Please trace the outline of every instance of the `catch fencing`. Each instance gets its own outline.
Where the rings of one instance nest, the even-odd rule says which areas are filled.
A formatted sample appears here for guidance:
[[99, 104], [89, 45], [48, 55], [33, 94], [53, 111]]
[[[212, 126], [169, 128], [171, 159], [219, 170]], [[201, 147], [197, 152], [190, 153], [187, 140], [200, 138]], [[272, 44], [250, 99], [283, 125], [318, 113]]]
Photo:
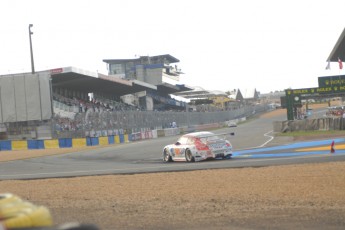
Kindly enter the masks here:
[[191, 127], [197, 125], [220, 123], [224, 124], [228, 121], [238, 119], [244, 117], [249, 117], [257, 113], [261, 113], [270, 109], [268, 105], [256, 105], [244, 106], [240, 108], [232, 110], [212, 112], [198, 112], [150, 111], [100, 111], [96, 112], [91, 110], [81, 113], [77, 113], [73, 118], [63, 117], [56, 115], [51, 120], [30, 122], [12, 123], [3, 124], [4, 130], [6, 130], [6, 138], [0, 138], [13, 140], [20, 139], [45, 139], [68, 138], [96, 137], [123, 134], [129, 134], [142, 133], [146, 131], [170, 128], [172, 122], [176, 122], [179, 127]]
[[185, 126], [188, 127], [196, 125], [218, 123], [222, 123], [243, 117], [248, 117], [254, 114], [263, 112], [269, 109], [269, 107], [265, 105], [256, 105], [254, 106], [245, 106], [235, 110], [211, 112], [197, 112], [149, 111], [105, 111], [95, 112], [91, 110], [85, 113], [80, 113], [76, 115], [72, 124], [67, 124], [67, 128], [61, 127], [65, 124], [60, 124], [58, 119], [53, 120], [53, 134], [55, 138], [60, 137], [72, 138], [89, 136], [105, 136], [123, 132], [128, 134], [142, 132], [146, 130], [156, 130], [170, 128], [172, 122], [176, 122], [179, 127]]

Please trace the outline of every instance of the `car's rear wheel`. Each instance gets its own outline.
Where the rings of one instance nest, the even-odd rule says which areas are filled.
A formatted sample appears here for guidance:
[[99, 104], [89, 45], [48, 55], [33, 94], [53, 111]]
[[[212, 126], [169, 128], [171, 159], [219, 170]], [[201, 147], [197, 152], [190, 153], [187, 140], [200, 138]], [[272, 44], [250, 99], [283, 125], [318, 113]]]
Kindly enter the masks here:
[[222, 158], [225, 159], [231, 159], [232, 158], [232, 154], [227, 154], [229, 155], [226, 155]]
[[185, 155], [186, 161], [189, 162], [195, 162], [195, 158], [192, 154], [192, 152], [188, 149], [187, 148]]
[[163, 157], [163, 161], [166, 162], [172, 162], [172, 158], [170, 154], [168, 153], [167, 149], [164, 149]]

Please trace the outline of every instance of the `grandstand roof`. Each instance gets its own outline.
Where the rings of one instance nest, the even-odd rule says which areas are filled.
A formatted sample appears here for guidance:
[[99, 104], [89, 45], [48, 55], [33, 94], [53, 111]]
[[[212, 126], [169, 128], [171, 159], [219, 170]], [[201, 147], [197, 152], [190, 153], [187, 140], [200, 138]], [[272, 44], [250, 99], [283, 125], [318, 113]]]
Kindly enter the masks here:
[[257, 99], [258, 97], [258, 93], [255, 88], [251, 89], [247, 89], [241, 90], [242, 95], [244, 99]]
[[327, 57], [327, 61], [332, 62], [338, 62], [338, 58], [339, 58], [343, 61], [345, 61], [345, 29], [344, 29], [330, 54], [328, 58]]
[[180, 92], [176, 92], [175, 95], [183, 97], [187, 98], [186, 97], [186, 96], [193, 95], [200, 95], [207, 94], [210, 92], [206, 90], [201, 87], [197, 86], [195, 88], [194, 86], [191, 90]]
[[211, 93], [209, 94], [213, 94], [215, 96], [229, 96], [223, 91], [217, 90], [208, 91]]
[[183, 93], [185, 91], [190, 90], [192, 89], [188, 87], [182, 84], [183, 85], [176, 84], [178, 85], [174, 85], [167, 83], [164, 83], [157, 85], [157, 89], [159, 93], [166, 94], [174, 94], [179, 92]]
[[224, 92], [221, 93], [221, 91], [209, 91], [202, 88], [202, 87], [197, 86], [192, 89], [192, 90], [180, 92], [175, 93], [174, 95], [189, 99], [203, 99], [212, 97], [217, 96], [218, 96]]
[[144, 82], [138, 81], [131, 81], [92, 72], [80, 69], [73, 67], [63, 67], [65, 68], [52, 69], [50, 71], [52, 79], [52, 87], [62, 87], [68, 89], [74, 90], [78, 90], [84, 92], [99, 92], [121, 96], [150, 89], [157, 90], [156, 86]]
[[160, 59], [165, 59], [170, 63], [176, 63], [180, 60], [174, 57], [169, 54], [164, 54], [166, 55], [149, 56], [142, 56], [138, 58], [132, 59], [103, 59], [103, 62], [108, 63], [121, 63], [131, 61], [139, 60], [145, 57], [149, 57], [151, 60]]
[[243, 100], [243, 96], [240, 90], [241, 89], [233, 89], [235, 90], [231, 91], [230, 92], [229, 98], [236, 100], [242, 101]]

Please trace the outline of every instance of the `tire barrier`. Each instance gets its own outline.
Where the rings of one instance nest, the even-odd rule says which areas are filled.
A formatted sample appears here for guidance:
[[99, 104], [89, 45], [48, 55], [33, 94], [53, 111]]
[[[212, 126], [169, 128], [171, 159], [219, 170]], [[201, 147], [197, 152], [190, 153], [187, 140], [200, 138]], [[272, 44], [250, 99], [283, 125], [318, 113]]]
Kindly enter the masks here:
[[0, 194], [0, 230], [99, 230], [99, 228], [92, 224], [68, 223], [62, 225], [56, 226], [53, 225], [53, 221], [50, 212], [46, 207], [42, 206], [38, 206], [24, 200], [17, 196], [10, 193]]

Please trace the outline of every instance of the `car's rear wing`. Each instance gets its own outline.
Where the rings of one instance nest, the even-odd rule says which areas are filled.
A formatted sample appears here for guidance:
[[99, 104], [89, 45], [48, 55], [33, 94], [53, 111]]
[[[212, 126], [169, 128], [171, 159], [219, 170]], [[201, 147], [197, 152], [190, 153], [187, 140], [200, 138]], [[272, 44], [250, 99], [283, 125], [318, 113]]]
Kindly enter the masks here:
[[236, 134], [233, 132], [229, 133], [222, 133], [218, 134], [206, 135], [199, 138], [204, 138], [216, 136], [224, 136], [228, 135], [233, 136]]
[[[217, 137], [223, 136], [223, 139], [226, 139], [226, 136], [233, 136], [236, 134], [233, 132], [229, 133], [225, 133], [217, 134], [207, 135], [199, 137], [200, 139], [204, 139], [205, 141], [209, 141], [209, 139], [213, 138], [211, 137], [219, 136]], [[211, 139], [210, 141], [212, 141]]]

